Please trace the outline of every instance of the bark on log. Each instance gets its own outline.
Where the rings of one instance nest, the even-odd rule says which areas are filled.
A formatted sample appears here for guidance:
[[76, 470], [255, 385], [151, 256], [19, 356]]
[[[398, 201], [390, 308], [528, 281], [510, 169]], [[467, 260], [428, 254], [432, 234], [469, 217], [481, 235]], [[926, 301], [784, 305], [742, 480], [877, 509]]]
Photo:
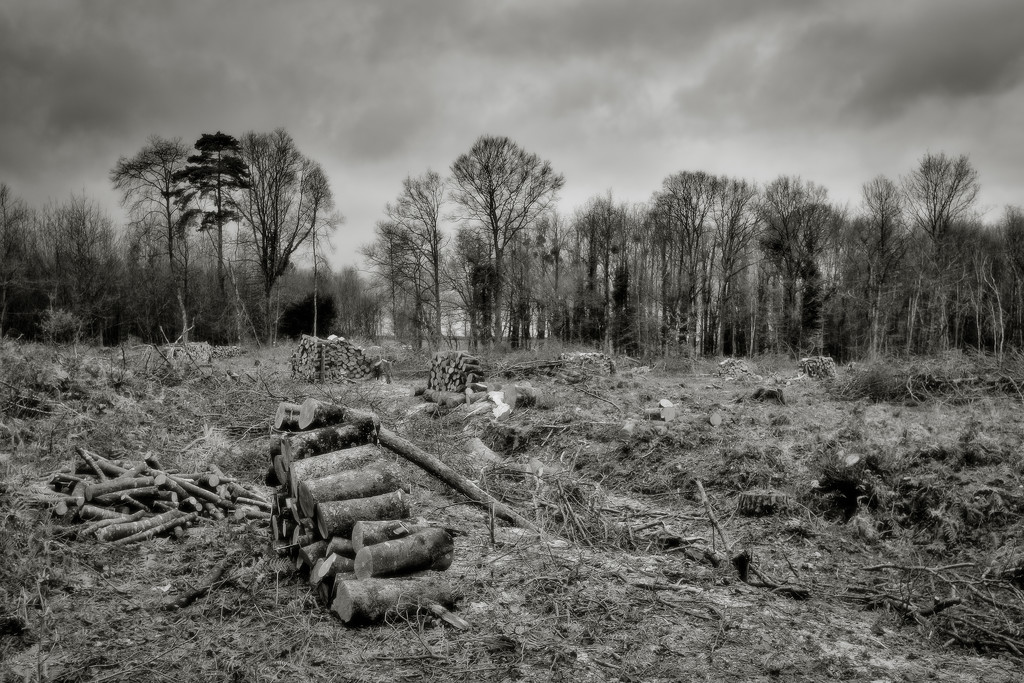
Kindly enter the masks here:
[[273, 423], [274, 429], [285, 431], [295, 431], [300, 429], [298, 420], [301, 408], [299, 404], [283, 401], [278, 404]]
[[438, 604], [448, 608], [453, 607], [458, 597], [448, 582], [441, 577], [430, 576], [426, 577], [414, 577], [398, 580], [369, 579], [363, 580], [341, 580], [336, 582], [331, 610], [346, 624], [367, 623], [377, 622], [389, 614], [397, 616], [409, 616], [421, 610], [430, 612], [430, 606]]
[[365, 547], [404, 537], [427, 528], [426, 526], [415, 522], [423, 520], [389, 520], [375, 521], [361, 520], [354, 525], [352, 532], [351, 544], [355, 553]]
[[92, 505], [84, 505], [79, 510], [79, 515], [81, 519], [102, 520], [118, 520], [122, 521], [129, 517], [129, 515], [119, 513], [115, 511]]
[[131, 522], [109, 525], [97, 531], [96, 536], [98, 540], [105, 542], [113, 541], [147, 531], [168, 521], [184, 516], [186, 514], [176, 510], [159, 515]]
[[297, 432], [282, 443], [282, 453], [292, 463], [303, 459], [337, 450], [370, 443], [373, 437], [372, 425], [358, 425], [345, 424], [325, 427], [305, 432]]
[[340, 501], [325, 502], [316, 507], [316, 524], [322, 537], [326, 538], [349, 535], [356, 522], [363, 520], [399, 519], [409, 515], [408, 506], [400, 490], [390, 493], [372, 497]]
[[125, 545], [145, 540], [176, 527], [183, 527], [195, 521], [198, 517], [198, 512], [193, 512], [185, 515], [171, 519], [165, 523], [137, 534], [120, 539], [113, 542], [114, 545]]
[[524, 529], [539, 531], [534, 524], [512, 509], [499, 501], [475, 484], [435, 457], [390, 430], [382, 428], [379, 434], [380, 443], [394, 452], [425, 470], [446, 484], [475, 502], [493, 510], [496, 516]]
[[466, 394], [448, 391], [432, 390], [428, 390], [423, 395], [424, 399], [445, 408], [455, 408], [466, 403], [467, 399]]
[[442, 571], [451, 566], [453, 555], [454, 543], [450, 535], [442, 529], [428, 528], [401, 538], [363, 547], [356, 555], [354, 571], [358, 579], [390, 575], [428, 569]]
[[112, 479], [99, 483], [85, 485], [85, 500], [90, 502], [96, 497], [107, 494], [138, 488], [163, 485], [166, 481], [166, 477], [162, 476], [158, 478], [149, 476], [143, 477], [130, 478], [126, 477]]
[[298, 427], [303, 430], [343, 424], [355, 425], [371, 431], [374, 436], [380, 427], [379, 420], [374, 414], [340, 405], [318, 401], [314, 398], [310, 398], [302, 403], [298, 420]]
[[345, 557], [354, 559], [356, 553], [352, 539], [347, 538], [343, 536], [334, 536], [328, 541], [327, 554], [337, 554]]
[[380, 459], [380, 451], [376, 446], [368, 445], [330, 452], [291, 463], [287, 479], [290, 495], [295, 498], [298, 494], [298, 483], [310, 479], [315, 479], [337, 473], [345, 470], [356, 469], [373, 463]]
[[328, 577], [333, 577], [340, 573], [346, 573], [353, 572], [354, 564], [354, 560], [336, 553], [330, 553], [316, 562], [313, 567], [310, 573], [310, 582], [314, 585], [318, 584]]
[[312, 568], [317, 561], [326, 557], [327, 553], [328, 542], [324, 540], [319, 540], [299, 548], [297, 562], [297, 568], [306, 567]]
[[128, 498], [138, 499], [139, 498], [151, 498], [157, 494], [159, 490], [156, 486], [145, 486], [147, 487], [134, 488], [93, 497], [92, 502], [97, 504], [107, 506], [114, 506], [126, 502]]
[[376, 468], [343, 471], [323, 477], [301, 481], [298, 485], [298, 499], [301, 512], [308, 517], [313, 517], [317, 503], [332, 501], [370, 497], [392, 492], [400, 488], [401, 483], [396, 475], [389, 470]]

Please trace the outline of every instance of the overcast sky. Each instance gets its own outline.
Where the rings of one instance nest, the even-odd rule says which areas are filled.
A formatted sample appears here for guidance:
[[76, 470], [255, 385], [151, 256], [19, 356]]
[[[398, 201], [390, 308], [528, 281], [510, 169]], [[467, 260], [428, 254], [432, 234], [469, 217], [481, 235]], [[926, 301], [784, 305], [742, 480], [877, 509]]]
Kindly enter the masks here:
[[482, 134], [507, 135], [567, 177], [559, 207], [567, 215], [591, 197], [611, 190], [616, 200], [647, 200], [666, 175], [680, 170], [705, 170], [766, 182], [781, 174], [799, 175], [827, 187], [834, 199], [857, 206], [861, 184], [880, 173], [898, 178], [927, 151], [969, 155], [982, 180], [981, 207], [994, 222], [1006, 204], [1024, 204], [1024, 4], [1019, 0], [747, 0], [580, 1], [536, 0], [174, 0], [4, 0], [0, 5], [0, 179], [35, 207], [82, 191], [102, 202], [118, 221], [124, 220], [107, 177], [118, 156], [134, 154], [152, 133], [192, 142], [205, 132], [288, 129], [303, 153], [324, 165], [345, 222], [334, 239], [337, 265], [359, 262], [356, 248], [370, 240], [385, 203], [396, 198], [402, 178], [432, 169], [442, 172]]

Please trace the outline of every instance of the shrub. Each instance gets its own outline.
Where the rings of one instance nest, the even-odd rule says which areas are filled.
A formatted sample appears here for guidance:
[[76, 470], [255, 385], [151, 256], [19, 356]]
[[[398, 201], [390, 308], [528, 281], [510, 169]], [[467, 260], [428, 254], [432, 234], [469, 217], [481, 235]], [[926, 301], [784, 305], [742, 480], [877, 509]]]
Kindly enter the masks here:
[[40, 328], [44, 338], [51, 343], [77, 343], [81, 339], [85, 325], [85, 321], [73, 312], [51, 308], [44, 312], [40, 324]]

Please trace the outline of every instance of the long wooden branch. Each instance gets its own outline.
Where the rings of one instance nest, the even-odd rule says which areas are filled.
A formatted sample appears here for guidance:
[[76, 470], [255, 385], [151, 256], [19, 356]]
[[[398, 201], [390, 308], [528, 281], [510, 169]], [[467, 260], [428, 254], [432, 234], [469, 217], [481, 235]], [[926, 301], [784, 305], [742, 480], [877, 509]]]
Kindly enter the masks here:
[[473, 501], [493, 510], [494, 515], [519, 527], [533, 531], [540, 531], [535, 525], [510, 507], [501, 502], [436, 457], [388, 429], [381, 428], [378, 437], [381, 444], [407, 460], [420, 467], [457, 491], [465, 495]]

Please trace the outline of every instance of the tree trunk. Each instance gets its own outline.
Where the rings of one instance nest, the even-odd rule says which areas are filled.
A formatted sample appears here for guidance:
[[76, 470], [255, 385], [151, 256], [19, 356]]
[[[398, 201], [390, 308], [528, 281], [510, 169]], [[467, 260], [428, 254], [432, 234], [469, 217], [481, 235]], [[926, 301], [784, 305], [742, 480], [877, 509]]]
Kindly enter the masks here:
[[357, 552], [354, 571], [358, 579], [405, 573], [423, 569], [442, 571], [450, 567], [453, 559], [454, 544], [450, 535], [442, 529], [428, 528], [407, 536], [373, 545], [365, 546]]
[[385, 615], [406, 616], [412, 615], [421, 610], [428, 611], [431, 606], [439, 604], [445, 607], [453, 607], [458, 597], [447, 581], [435, 576], [423, 577], [419, 576], [398, 580], [367, 579], [363, 580], [347, 580], [337, 582], [331, 609], [344, 623], [372, 623], [383, 619]]
[[400, 488], [401, 484], [397, 476], [390, 470], [368, 469], [349, 470], [319, 478], [302, 480], [298, 485], [298, 499], [301, 512], [308, 517], [313, 517], [318, 503], [370, 497], [392, 492]]
[[403, 519], [409, 515], [408, 505], [400, 490], [385, 494], [366, 498], [326, 502], [316, 506], [316, 523], [322, 537], [343, 536], [350, 535], [355, 523], [362, 520]]
[[425, 470], [446, 484], [478, 503], [493, 510], [495, 515], [521, 528], [540, 531], [535, 525], [509, 507], [497, 500], [474, 483], [461, 475], [448, 465], [388, 429], [381, 428], [379, 435], [380, 443], [394, 452]]
[[317, 479], [343, 471], [360, 468], [380, 460], [380, 450], [375, 446], [368, 445], [340, 450], [289, 463], [287, 479], [292, 498], [297, 498], [299, 490], [299, 483], [308, 480]]
[[282, 446], [283, 455], [292, 463], [310, 457], [371, 442], [373, 437], [372, 429], [365, 425], [341, 425], [324, 427], [306, 432], [301, 432], [293, 434], [283, 441]]
[[298, 429], [303, 430], [337, 425], [345, 423], [356, 426], [368, 431], [375, 436], [380, 427], [380, 422], [376, 415], [335, 404], [322, 402], [314, 398], [308, 398], [301, 404], [298, 417]]
[[351, 545], [356, 554], [365, 547], [404, 537], [427, 528], [410, 520], [385, 520], [381, 521], [360, 521], [355, 524], [352, 531]]

